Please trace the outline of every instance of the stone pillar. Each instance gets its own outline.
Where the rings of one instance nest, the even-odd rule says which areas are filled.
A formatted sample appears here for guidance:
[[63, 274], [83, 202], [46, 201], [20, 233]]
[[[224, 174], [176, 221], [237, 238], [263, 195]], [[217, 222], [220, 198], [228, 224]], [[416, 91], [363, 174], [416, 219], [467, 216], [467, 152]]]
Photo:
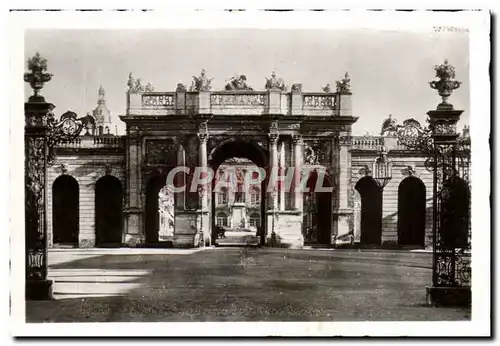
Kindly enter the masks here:
[[340, 92], [336, 94], [336, 112], [337, 110], [339, 116], [352, 116], [352, 93], [344, 91], [345, 92]]
[[[269, 176], [271, 179], [273, 173], [277, 172], [278, 164], [278, 150], [277, 146], [278, 138], [279, 137], [277, 133], [270, 133], [269, 136], [270, 159], [269, 164], [270, 169]], [[278, 210], [278, 202], [276, 192], [277, 186], [276, 181], [271, 181], [268, 183], [272, 184], [272, 191], [269, 192], [269, 209], [274, 210]]]
[[125, 219], [125, 232], [123, 242], [128, 246], [134, 247], [144, 242], [144, 232], [142, 224], [141, 189], [141, 140], [139, 131], [136, 126], [130, 126], [127, 130], [128, 134], [127, 138], [128, 144], [128, 149], [126, 153], [126, 171], [128, 175], [127, 184], [126, 207], [124, 211]]
[[43, 96], [38, 100], [32, 96], [25, 105], [25, 213], [26, 277], [26, 289], [25, 294], [27, 300], [43, 300], [52, 298], [52, 281], [47, 280], [47, 245], [46, 184], [48, 149], [48, 129], [47, 122], [55, 105], [44, 102]]
[[[285, 169], [286, 166], [285, 161], [285, 144], [283, 141], [280, 145], [279, 152], [279, 167], [280, 179], [282, 179], [286, 172]], [[279, 181], [278, 186], [280, 187], [278, 191], [280, 200], [279, 206], [279, 210], [283, 212], [286, 208], [285, 191], [285, 182], [283, 181]]]
[[[203, 237], [203, 245], [210, 245], [211, 237], [209, 229], [210, 224], [209, 219], [208, 208], [208, 204], [209, 182], [203, 186], [201, 186], [199, 191], [201, 216], [200, 217], [200, 231]], [[207, 147], [208, 133], [204, 132], [198, 134], [199, 142], [199, 164], [202, 169], [204, 169], [202, 178], [205, 178], [208, 173], [207, 168], [208, 164], [207, 159]]]
[[271, 89], [269, 90], [268, 91], [268, 98], [267, 113], [271, 115], [280, 114], [282, 113], [281, 106], [281, 94], [282, 94], [280, 89]]
[[303, 142], [301, 136], [297, 135], [292, 137], [294, 149], [293, 150], [293, 162], [295, 171], [293, 184], [295, 193], [294, 194], [294, 203], [293, 205], [295, 210], [302, 211], [303, 209], [303, 194], [298, 187], [300, 186], [301, 175], [302, 163], [303, 160], [302, 155], [302, 150]]
[[198, 113], [201, 114], [208, 114], [211, 112], [210, 93], [209, 91], [199, 91], [198, 108]]
[[[176, 210], [184, 210], [185, 208], [185, 190], [178, 192], [175, 194], [176, 200]], [[184, 149], [182, 145], [179, 145], [177, 152], [177, 164], [180, 168], [181, 167], [185, 166], [185, 153]], [[177, 187], [185, 186], [186, 182], [186, 178], [184, 172], [180, 172], [176, 174], [176, 178], [175, 180], [177, 183]]]
[[336, 149], [338, 153], [337, 168], [338, 175], [337, 202], [337, 207], [334, 211], [334, 229], [336, 238], [344, 236], [343, 238], [350, 233], [353, 232], [353, 222], [352, 224], [353, 213], [352, 208], [349, 208], [349, 197], [351, 189], [350, 185], [351, 169], [351, 153], [350, 155], [351, 138], [350, 133], [340, 133], [339, 144]]

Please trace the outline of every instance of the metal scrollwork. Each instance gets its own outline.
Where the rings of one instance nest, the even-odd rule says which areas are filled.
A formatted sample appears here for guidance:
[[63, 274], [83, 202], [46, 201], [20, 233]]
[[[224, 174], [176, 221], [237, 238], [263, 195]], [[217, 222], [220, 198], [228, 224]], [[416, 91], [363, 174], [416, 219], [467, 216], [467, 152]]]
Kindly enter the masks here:
[[446, 102], [453, 90], [459, 87], [460, 82], [454, 80], [455, 76], [455, 69], [445, 61], [445, 63], [435, 67], [438, 80], [430, 83], [431, 88], [437, 89], [443, 100], [436, 111], [430, 112], [429, 126], [424, 128], [414, 119], [406, 120], [401, 126], [395, 125], [399, 143], [413, 150], [417, 150], [426, 154], [425, 168], [433, 172], [434, 176], [433, 187], [434, 200], [433, 205], [433, 245], [434, 249], [433, 264], [433, 285], [439, 287], [457, 287], [470, 286], [471, 281], [470, 252], [471, 247], [470, 238], [470, 183], [469, 179], [470, 161], [470, 136], [460, 137], [456, 130], [457, 119], [453, 107]]
[[48, 156], [47, 163], [50, 166], [56, 162], [56, 157], [54, 149], [55, 146], [61, 143], [71, 142], [72, 141], [79, 137], [82, 131], [87, 125], [88, 121], [88, 117], [77, 118], [76, 113], [69, 111], [61, 116], [59, 120], [56, 120], [52, 112], [51, 112], [46, 116]]

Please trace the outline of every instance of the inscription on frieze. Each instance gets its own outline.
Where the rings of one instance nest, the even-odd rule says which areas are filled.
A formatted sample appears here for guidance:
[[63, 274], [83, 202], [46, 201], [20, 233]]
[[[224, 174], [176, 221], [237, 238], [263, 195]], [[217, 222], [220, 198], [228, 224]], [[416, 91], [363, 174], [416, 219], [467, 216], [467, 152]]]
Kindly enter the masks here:
[[311, 108], [334, 108], [335, 104], [335, 97], [333, 96], [308, 95], [304, 96], [304, 107]]
[[267, 94], [246, 94], [242, 95], [228, 94], [230, 95], [222, 94], [211, 94], [211, 105], [216, 106], [264, 106], [267, 102]]

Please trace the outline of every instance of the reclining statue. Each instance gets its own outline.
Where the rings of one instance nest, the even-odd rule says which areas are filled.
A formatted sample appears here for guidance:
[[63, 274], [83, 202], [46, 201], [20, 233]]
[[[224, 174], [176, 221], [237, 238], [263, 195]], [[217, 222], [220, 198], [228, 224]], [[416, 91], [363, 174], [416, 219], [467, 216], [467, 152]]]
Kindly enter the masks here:
[[247, 79], [245, 75], [239, 75], [241, 76], [232, 77], [228, 83], [225, 87], [225, 90], [254, 90], [246, 83]]

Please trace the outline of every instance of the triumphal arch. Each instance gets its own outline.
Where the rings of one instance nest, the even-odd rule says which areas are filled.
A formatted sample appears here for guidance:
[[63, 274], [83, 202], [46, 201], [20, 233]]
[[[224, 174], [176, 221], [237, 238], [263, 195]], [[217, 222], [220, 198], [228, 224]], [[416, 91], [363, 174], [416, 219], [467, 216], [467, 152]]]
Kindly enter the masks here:
[[[307, 193], [295, 190], [287, 190], [276, 184], [269, 188], [272, 179], [269, 174], [261, 183], [260, 224], [260, 244], [274, 244], [285, 247], [300, 247], [304, 245], [304, 200], [309, 197], [316, 200], [318, 243], [332, 244], [337, 237], [353, 232], [353, 210], [349, 208], [351, 169], [350, 154], [351, 126], [358, 119], [352, 115], [350, 82], [349, 75], [338, 81], [334, 91], [328, 85], [318, 92], [303, 91], [301, 83], [293, 83], [288, 90], [283, 80], [274, 73], [264, 81], [262, 91], [253, 90], [247, 83], [245, 76], [234, 77], [222, 91], [213, 90], [211, 80], [203, 69], [199, 77], [194, 77], [190, 88], [180, 83], [173, 92], [157, 92], [149, 85], [143, 86], [139, 80], [129, 76], [126, 114], [120, 117], [126, 124], [126, 174], [124, 194], [124, 243], [129, 244], [162, 242], [163, 236], [158, 225], [158, 193], [166, 187], [168, 174], [178, 167], [209, 167], [215, 172], [223, 162], [234, 157], [247, 159], [268, 173], [272, 171], [284, 172], [290, 169], [302, 173], [304, 167], [308, 167], [307, 186], [318, 177], [318, 172], [324, 172], [323, 186], [331, 188]], [[203, 246], [213, 244], [215, 237], [215, 200], [214, 183], [205, 188], [172, 193], [171, 202], [174, 208], [173, 237], [172, 242], [175, 247]], [[176, 175], [174, 186], [192, 180], [190, 173], [182, 172]], [[303, 175], [295, 174], [293, 179], [303, 179]]]

